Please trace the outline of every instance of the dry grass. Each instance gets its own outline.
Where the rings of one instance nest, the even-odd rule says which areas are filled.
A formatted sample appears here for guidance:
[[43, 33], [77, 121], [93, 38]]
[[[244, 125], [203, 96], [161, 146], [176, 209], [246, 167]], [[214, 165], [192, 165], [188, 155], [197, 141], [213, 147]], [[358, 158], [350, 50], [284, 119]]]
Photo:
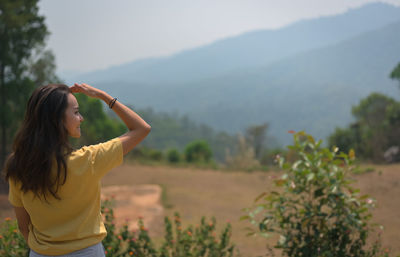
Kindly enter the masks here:
[[[131, 166], [125, 165], [114, 170], [105, 177], [103, 181], [103, 186], [126, 184], [126, 185], [145, 184], [157, 184], [162, 185], [165, 194], [164, 199], [172, 208], [165, 209], [165, 215], [171, 216], [177, 211], [181, 214], [184, 225], [199, 223], [202, 216], [210, 217], [215, 216], [219, 225], [224, 224], [229, 220], [233, 227], [233, 241], [245, 256], [251, 256], [260, 255], [265, 252], [265, 239], [244, 236], [245, 233], [244, 228], [250, 224], [239, 221], [240, 216], [245, 214], [242, 209], [251, 205], [253, 200], [263, 189], [267, 189], [270, 185], [270, 174], [264, 173], [223, 172], [210, 170], [203, 170], [183, 168], [136, 166]], [[163, 234], [162, 220], [150, 229], [161, 235]]]
[[[254, 237], [246, 237], [245, 227], [250, 225], [245, 221], [239, 221], [240, 216], [244, 215], [242, 208], [251, 206], [254, 198], [262, 192], [271, 188], [272, 177], [279, 174], [275, 172], [256, 172], [250, 173], [192, 169], [155, 166], [130, 165], [126, 164], [110, 172], [103, 180], [103, 186], [118, 185], [159, 184], [164, 188], [164, 203], [173, 207], [166, 208], [164, 214], [170, 216], [176, 211], [180, 212], [184, 225], [191, 224], [197, 224], [202, 216], [210, 217], [215, 216], [220, 225], [229, 220], [233, 227], [233, 239], [243, 256], [266, 256], [266, 239]], [[400, 221], [399, 217], [400, 209], [400, 165], [387, 165], [383, 166], [374, 166], [376, 171], [354, 176], [357, 180], [355, 186], [361, 189], [361, 193], [366, 193], [377, 199], [378, 205], [374, 213], [374, 221], [385, 226], [383, 237], [384, 246], [390, 246], [394, 253], [400, 254]], [[157, 238], [163, 234], [163, 222], [161, 218], [149, 229]], [[0, 199], [0, 217], [11, 216], [10, 206], [4, 202], [4, 197]]]
[[[270, 189], [272, 184], [272, 177], [279, 174], [275, 172], [256, 172], [252, 173], [236, 172], [227, 172], [208, 170], [200, 170], [185, 168], [134, 166], [124, 165], [114, 170], [106, 176], [103, 182], [103, 186], [125, 184], [129, 185], [138, 184], [159, 184], [163, 186], [166, 196], [166, 202], [174, 207], [165, 210], [165, 215], [172, 216], [175, 211], [179, 211], [185, 224], [197, 224], [203, 215], [209, 217], [214, 215], [219, 223], [225, 223], [228, 219], [233, 225], [233, 240], [244, 256], [258, 256], [266, 254], [266, 239], [254, 237], [246, 237], [245, 228], [250, 225], [245, 221], [239, 221], [240, 216], [244, 215], [243, 208], [251, 206], [253, 199], [262, 192]], [[355, 176], [358, 182], [354, 185], [361, 189], [361, 193], [366, 193], [377, 199], [378, 205], [374, 213], [374, 221], [383, 225], [385, 229], [383, 236], [384, 246], [390, 246], [395, 253], [400, 253], [400, 238], [399, 234], [400, 224], [399, 214], [400, 210], [400, 165], [388, 165], [384, 166], [373, 166], [377, 171]], [[153, 229], [156, 234], [163, 234], [162, 220]]]

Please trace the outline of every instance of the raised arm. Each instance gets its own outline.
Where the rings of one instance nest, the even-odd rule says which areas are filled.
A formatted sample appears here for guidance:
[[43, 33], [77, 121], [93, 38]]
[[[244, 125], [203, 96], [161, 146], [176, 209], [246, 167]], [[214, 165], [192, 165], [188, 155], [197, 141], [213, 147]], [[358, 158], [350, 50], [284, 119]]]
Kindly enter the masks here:
[[[152, 127], [144, 121], [141, 117], [132, 110], [120, 102], [116, 100], [112, 107], [112, 109], [121, 119], [125, 124], [129, 130], [128, 132], [124, 134], [119, 137], [122, 142], [124, 156], [130, 151], [146, 137], [149, 133]], [[108, 105], [114, 99], [110, 95], [103, 91], [93, 87], [87, 84], [83, 83], [84, 84], [74, 84], [71, 88], [71, 92], [76, 93], [82, 93], [91, 97], [97, 98], [102, 100]]]

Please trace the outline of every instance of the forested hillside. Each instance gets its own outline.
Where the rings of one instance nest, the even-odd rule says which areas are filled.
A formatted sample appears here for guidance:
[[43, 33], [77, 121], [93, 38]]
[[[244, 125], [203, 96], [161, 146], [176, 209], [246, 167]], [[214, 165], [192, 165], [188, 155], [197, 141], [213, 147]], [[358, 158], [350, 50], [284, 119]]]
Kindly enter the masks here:
[[215, 158], [219, 161], [224, 161], [226, 149], [230, 149], [230, 151], [234, 151], [237, 143], [237, 138], [235, 135], [215, 130], [209, 126], [195, 122], [187, 116], [182, 116], [176, 113], [175, 114], [171, 114], [163, 112], [156, 112], [150, 108], [147, 109], [137, 110], [140, 116], [148, 122], [152, 127], [152, 131], [146, 139], [140, 144], [143, 146], [164, 151], [171, 149], [176, 149], [182, 152], [187, 144], [193, 141], [201, 139], [208, 142]]
[[268, 122], [270, 135], [278, 139], [281, 145], [287, 144], [291, 139], [286, 132], [290, 130], [305, 130], [319, 138], [325, 138], [334, 131], [335, 127], [345, 125], [353, 120], [349, 111], [362, 98], [375, 91], [396, 96], [395, 82], [388, 78], [389, 73], [399, 60], [400, 44], [396, 44], [400, 39], [400, 9], [386, 4], [370, 4], [340, 15], [298, 22], [290, 26], [277, 30], [258, 31], [216, 42], [210, 45], [186, 51], [169, 57], [148, 59], [102, 71], [82, 75], [75, 79], [90, 82], [118, 96], [127, 103], [143, 108], [151, 107], [156, 111], [175, 112], [216, 129], [234, 133], [242, 131], [248, 126]]

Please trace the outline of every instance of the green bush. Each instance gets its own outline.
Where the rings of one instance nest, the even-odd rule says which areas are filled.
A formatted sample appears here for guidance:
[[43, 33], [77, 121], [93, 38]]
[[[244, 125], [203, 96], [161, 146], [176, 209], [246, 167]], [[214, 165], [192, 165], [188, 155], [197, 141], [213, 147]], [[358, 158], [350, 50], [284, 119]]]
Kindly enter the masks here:
[[137, 147], [132, 150], [128, 155], [128, 159], [131, 159], [137, 161], [142, 161], [159, 162], [163, 160], [163, 155], [162, 151], [155, 149], [150, 148], [141, 146], [142, 147]]
[[194, 228], [190, 226], [186, 228], [182, 227], [180, 216], [176, 212], [173, 223], [167, 216], [165, 219], [165, 235], [160, 247], [156, 247], [149, 236], [147, 228], [145, 228], [142, 220], [139, 220], [139, 231], [129, 231], [127, 226], [123, 226], [121, 230], [117, 231], [114, 221], [113, 208], [112, 210], [110, 201], [104, 201], [102, 211], [105, 217], [105, 225], [108, 232], [107, 236], [103, 241], [107, 257], [122, 257], [131, 255], [141, 257], [184, 257], [188, 256], [199, 257], [205, 256], [216, 257], [234, 256], [234, 245], [230, 243], [231, 231], [231, 225], [228, 223], [218, 238], [216, 234], [216, 221], [214, 217], [208, 223], [204, 217], [201, 219], [201, 223]]
[[265, 236], [276, 234], [280, 236], [274, 247], [282, 250], [283, 256], [338, 256], [381, 256], [380, 242], [376, 241], [372, 246], [368, 244], [367, 239], [373, 229], [369, 222], [371, 215], [370, 210], [376, 201], [365, 195], [359, 195], [359, 190], [350, 186], [352, 181], [349, 176], [355, 168], [353, 162], [355, 155], [353, 150], [348, 153], [338, 152], [338, 147], [331, 150], [321, 147], [322, 140], [317, 142], [311, 136], [299, 131], [299, 133], [294, 134], [294, 145], [288, 148], [297, 154], [297, 160], [291, 163], [287, 163], [280, 157], [279, 162], [285, 173], [275, 183], [279, 190], [261, 194], [256, 200], [256, 207], [247, 210], [249, 214], [241, 219], [248, 219], [254, 224], [258, 226], [258, 230], [254, 230], [249, 234], [260, 233]]
[[176, 149], [171, 149], [167, 151], [167, 158], [168, 162], [173, 163], [179, 163], [181, 159], [179, 151]]
[[194, 228], [190, 225], [187, 229], [182, 229], [180, 217], [178, 213], [175, 213], [174, 221], [175, 225], [175, 234], [173, 231], [173, 227], [172, 223], [168, 217], [165, 218], [165, 227], [166, 231], [165, 240], [160, 250], [160, 257], [165, 257], [208, 256], [221, 257], [234, 255], [234, 245], [230, 244], [231, 231], [231, 227], [229, 223], [226, 225], [219, 238], [217, 238], [215, 230], [216, 228], [216, 221], [214, 217], [209, 223], [203, 216], [200, 224]]
[[186, 161], [190, 163], [201, 162], [207, 163], [211, 160], [212, 156], [212, 152], [210, 147], [206, 140], [197, 140], [188, 144], [185, 148], [184, 152]]
[[342, 150], [341, 151], [345, 152], [349, 152], [352, 149], [357, 150], [358, 148], [358, 144], [357, 139], [358, 135], [356, 126], [352, 128], [336, 128], [334, 132], [329, 136], [328, 141], [328, 145], [331, 147], [337, 147]]
[[151, 149], [151, 151], [149, 151], [149, 159], [155, 161], [159, 162], [163, 160], [163, 155], [162, 151], [154, 149]]
[[155, 257], [157, 256], [157, 252], [148, 234], [148, 232], [144, 225], [142, 220], [139, 220], [139, 231], [135, 232], [129, 231], [127, 225], [123, 226], [121, 230], [117, 231], [115, 224], [115, 219], [113, 210], [110, 201], [107, 200], [103, 202], [102, 208], [102, 212], [104, 216], [104, 222], [107, 232], [106, 238], [102, 241], [105, 251], [107, 257], [121, 257], [126, 256]]
[[229, 169], [242, 170], [249, 171], [260, 170], [260, 162], [256, 158], [255, 151], [253, 146], [249, 144], [245, 137], [238, 135], [238, 145], [236, 153], [232, 155], [229, 150], [226, 151], [226, 155], [225, 159], [226, 167]]
[[285, 156], [287, 153], [288, 152], [282, 149], [276, 148], [275, 149], [271, 149], [267, 151], [264, 152], [261, 156], [260, 161], [261, 165], [268, 166], [278, 165], [277, 164], [277, 156]]

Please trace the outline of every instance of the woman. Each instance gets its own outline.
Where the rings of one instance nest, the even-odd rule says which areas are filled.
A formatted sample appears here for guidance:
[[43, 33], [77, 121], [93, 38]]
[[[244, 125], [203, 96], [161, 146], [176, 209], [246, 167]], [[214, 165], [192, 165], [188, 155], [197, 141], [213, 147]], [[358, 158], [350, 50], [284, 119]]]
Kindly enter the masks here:
[[[75, 84], [71, 87], [59, 84], [53, 84], [36, 89], [29, 100], [24, 120], [16, 136], [13, 146], [13, 151], [8, 158], [5, 167], [5, 175], [10, 185], [9, 200], [14, 207], [19, 228], [30, 248], [30, 256], [105, 256], [101, 242], [106, 235], [105, 229], [100, 211], [100, 180], [111, 169], [121, 164], [125, 155], [147, 136], [151, 128], [146, 122], [130, 109], [103, 91], [85, 84]], [[82, 93], [88, 96], [103, 100], [122, 120], [126, 125], [129, 131], [121, 136], [100, 144], [83, 147], [77, 150], [72, 150], [68, 141], [68, 136], [77, 138], [81, 136], [80, 125], [84, 120], [79, 111], [78, 103], [73, 93]]]

